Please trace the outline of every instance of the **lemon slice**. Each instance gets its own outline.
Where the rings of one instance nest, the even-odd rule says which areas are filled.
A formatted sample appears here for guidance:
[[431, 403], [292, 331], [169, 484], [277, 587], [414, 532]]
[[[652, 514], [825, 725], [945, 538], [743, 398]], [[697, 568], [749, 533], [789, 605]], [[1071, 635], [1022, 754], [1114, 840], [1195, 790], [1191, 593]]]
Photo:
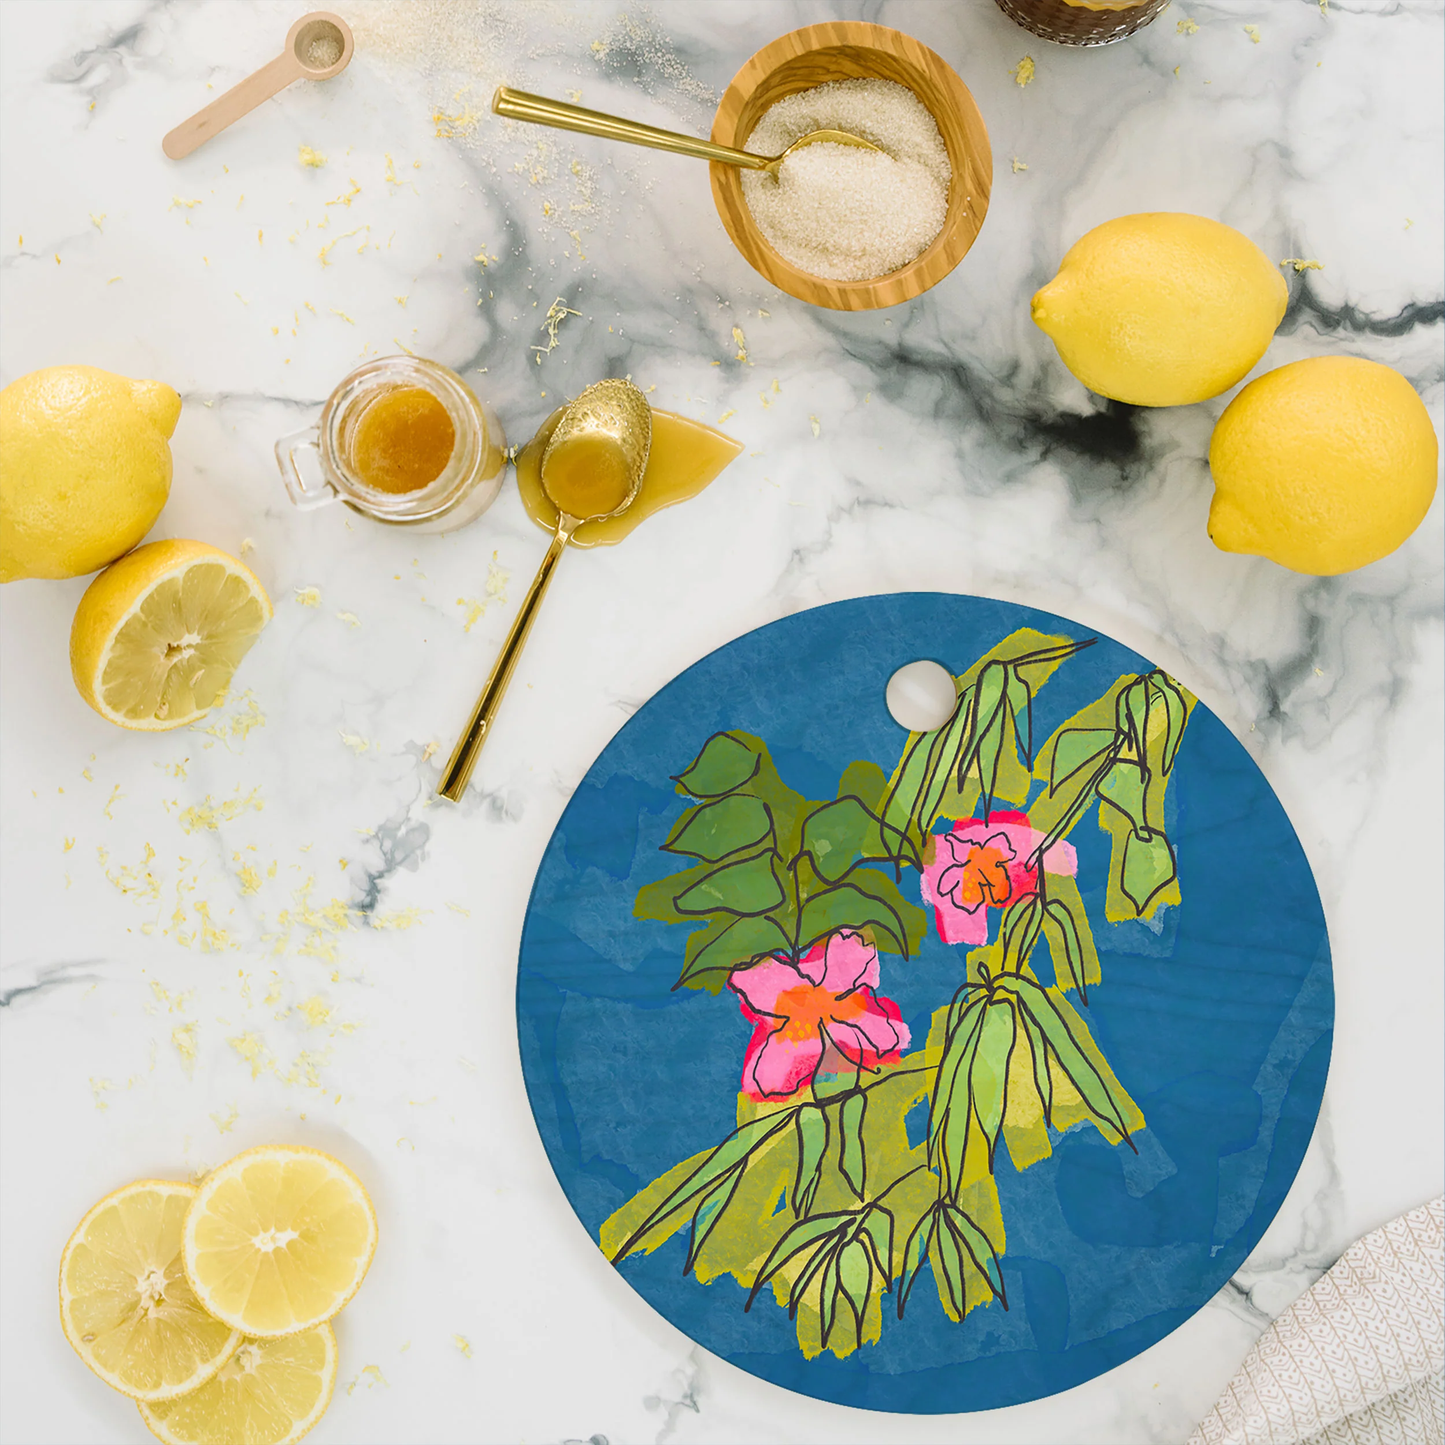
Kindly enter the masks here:
[[290, 1146], [268, 1146], [244, 1152], [206, 1176], [187, 1215], [184, 1230], [184, 1265], [198, 1300], [213, 1316], [248, 1336], [268, 1338], [289, 1335], [331, 1318], [353, 1297], [370, 1264], [378, 1238], [375, 1212], [363, 1185], [347, 1167], [319, 1150]]
[[288, 1445], [304, 1436], [327, 1409], [337, 1375], [337, 1347], [332, 1326], [324, 1323], [300, 1333], [280, 1339], [248, 1339], [212, 1379], [197, 1390], [181, 1398], [159, 1403], [139, 1402], [141, 1417], [154, 1435], [169, 1445]]
[[196, 541], [170, 540], [143, 545], [103, 571], [84, 593], [72, 626], [70, 649], [73, 678], [84, 700], [106, 719], [130, 730], [167, 730], [191, 723], [223, 700], [235, 669], [273, 613], [271, 603], [256, 576], [240, 562], [214, 547]]
[[186, 1212], [199, 1191], [192, 1184], [165, 1181], [139, 1181], [109, 1194], [86, 1214], [66, 1244], [60, 1263], [60, 1312], [64, 1334], [88, 1367], [114, 1388], [141, 1401], [163, 1401], [198, 1388], [214, 1376], [241, 1344], [241, 1335], [212, 1318], [199, 1305], [183, 1270], [182, 1237]]

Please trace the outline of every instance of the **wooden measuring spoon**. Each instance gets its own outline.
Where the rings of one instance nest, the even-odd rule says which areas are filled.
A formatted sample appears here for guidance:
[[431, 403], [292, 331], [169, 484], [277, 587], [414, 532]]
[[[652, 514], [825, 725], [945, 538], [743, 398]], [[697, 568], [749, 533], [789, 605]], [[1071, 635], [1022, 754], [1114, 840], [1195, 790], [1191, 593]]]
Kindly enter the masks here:
[[[350, 62], [355, 48], [352, 33], [344, 20], [334, 13], [318, 11], [305, 15], [290, 28], [284, 52], [168, 133], [161, 142], [164, 153], [171, 159], [181, 159], [216, 134], [298, 79], [326, 80], [340, 73]], [[326, 65], [314, 64], [313, 51], [336, 53], [337, 59]]]

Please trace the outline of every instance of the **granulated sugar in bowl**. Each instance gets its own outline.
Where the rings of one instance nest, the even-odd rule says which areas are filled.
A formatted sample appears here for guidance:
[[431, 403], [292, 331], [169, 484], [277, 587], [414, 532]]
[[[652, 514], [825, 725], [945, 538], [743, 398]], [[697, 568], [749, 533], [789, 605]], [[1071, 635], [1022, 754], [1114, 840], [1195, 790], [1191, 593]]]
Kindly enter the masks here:
[[831, 82], [787, 96], [767, 109], [747, 139], [748, 151], [775, 156], [806, 133], [824, 128], [846, 131], [884, 148], [880, 152], [823, 141], [804, 148], [783, 163], [776, 179], [756, 170], [740, 173], [745, 201], [761, 233], [785, 259], [810, 274], [830, 280], [861, 281], [886, 275], [912, 262], [937, 237], [945, 221], [951, 172], [947, 149], [931, 114], [908, 87], [882, 79], [862, 78]]

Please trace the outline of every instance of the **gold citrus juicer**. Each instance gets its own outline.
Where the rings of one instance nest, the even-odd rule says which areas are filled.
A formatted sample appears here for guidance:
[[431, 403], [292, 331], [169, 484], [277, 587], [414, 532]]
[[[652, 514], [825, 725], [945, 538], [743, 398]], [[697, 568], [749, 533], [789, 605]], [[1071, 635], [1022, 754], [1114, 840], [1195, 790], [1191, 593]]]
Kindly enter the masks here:
[[526, 642], [558, 562], [576, 529], [583, 523], [621, 514], [633, 503], [640, 489], [651, 446], [652, 418], [650, 407], [639, 389], [626, 380], [606, 379], [587, 388], [567, 407], [543, 453], [540, 470], [542, 488], [558, 512], [555, 534], [439, 782], [438, 794], [454, 802], [462, 797]]

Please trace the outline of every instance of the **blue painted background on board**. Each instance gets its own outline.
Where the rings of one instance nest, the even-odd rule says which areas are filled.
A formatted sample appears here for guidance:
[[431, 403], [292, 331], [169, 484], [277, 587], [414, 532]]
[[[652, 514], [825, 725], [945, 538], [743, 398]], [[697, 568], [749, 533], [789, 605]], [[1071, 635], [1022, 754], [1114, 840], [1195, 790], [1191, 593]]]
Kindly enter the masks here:
[[[950, 1323], [927, 1280], [914, 1290], [902, 1323], [885, 1297], [883, 1339], [843, 1359], [804, 1359], [785, 1311], [763, 1302], [744, 1315], [745, 1292], [727, 1276], [706, 1287], [681, 1273], [686, 1231], [649, 1256], [627, 1259], [620, 1273], [678, 1329], [743, 1369], [789, 1388], [845, 1404], [890, 1411], [941, 1412], [1000, 1407], [1062, 1390], [1121, 1363], [1175, 1328], [1217, 1292], [1259, 1239], [1291, 1184], [1314, 1126], [1328, 1067], [1333, 1001], [1325, 920], [1308, 865], [1286, 815], [1257, 767], [1223, 725], [1201, 705], [1193, 713], [1171, 787], [1183, 906], [1164, 910], [1162, 929], [1102, 920], [1109, 845], [1090, 813], [1070, 836], [1104, 971], [1084, 1013], [1095, 1039], [1148, 1120], [1136, 1156], [1084, 1125], [1057, 1139], [1052, 1157], [1017, 1173], [1000, 1149], [997, 1181], [1008, 1243], [1002, 1266], [1011, 1309], [992, 1304]], [[681, 968], [686, 929], [632, 917], [638, 887], [675, 870], [679, 861], [656, 850], [687, 803], [670, 784], [713, 731], [736, 727], [764, 738], [785, 782], [811, 799], [831, 799], [846, 764], [863, 757], [892, 772], [906, 737], [884, 707], [886, 680], [902, 663], [929, 656], [957, 673], [1020, 626], [1081, 637], [1095, 634], [1060, 618], [1001, 602], [942, 594], [898, 594], [833, 604], [789, 617], [738, 639], [687, 670], [628, 721], [579, 786], [543, 856], [524, 928], [517, 986], [522, 1063], [535, 1118], [558, 1178], [590, 1234], [645, 1183], [732, 1131], [743, 1051], [751, 1031], [732, 996], [670, 990]], [[931, 1013], [961, 982], [964, 953], [939, 942], [931, 932], [913, 960], [882, 954], [882, 993], [897, 1001], [919, 1044]], [[1064, 664], [1035, 698], [1036, 740], [1147, 660], [1104, 638]], [[917, 875], [905, 870], [905, 893], [917, 902]]]

